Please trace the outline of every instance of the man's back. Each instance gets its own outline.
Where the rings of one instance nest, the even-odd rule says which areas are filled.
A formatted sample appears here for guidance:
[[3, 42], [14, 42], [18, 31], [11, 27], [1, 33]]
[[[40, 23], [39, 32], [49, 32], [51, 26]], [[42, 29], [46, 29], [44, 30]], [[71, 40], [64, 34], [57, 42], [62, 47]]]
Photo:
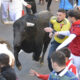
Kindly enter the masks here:
[[13, 69], [9, 66], [5, 66], [7, 67], [3, 67], [1, 70], [1, 74], [4, 75], [2, 76], [6, 78], [6, 80], [16, 80], [16, 75], [14, 69]]
[[64, 69], [63, 71], [58, 74], [55, 72], [54, 71], [50, 74], [49, 79], [50, 80], [78, 80], [78, 78], [74, 75], [75, 74], [70, 71], [67, 71], [67, 69]]
[[0, 76], [0, 80], [6, 80], [1, 74]]

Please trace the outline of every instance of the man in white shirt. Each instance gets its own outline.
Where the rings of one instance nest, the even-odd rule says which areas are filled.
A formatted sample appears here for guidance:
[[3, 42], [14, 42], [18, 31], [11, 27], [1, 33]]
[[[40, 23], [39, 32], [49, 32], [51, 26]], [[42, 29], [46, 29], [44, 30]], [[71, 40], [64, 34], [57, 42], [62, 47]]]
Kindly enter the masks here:
[[[1, 4], [2, 12], [2, 20], [4, 24], [9, 24], [8, 17], [10, 16], [11, 21], [14, 21], [18, 19], [22, 16], [23, 5], [29, 8], [31, 8], [31, 5], [27, 4], [28, 3], [23, 0], [1, 0]], [[8, 14], [9, 14], [9, 15], [8, 16]]]
[[9, 3], [9, 11], [10, 17], [12, 21], [16, 21], [18, 19], [22, 16], [23, 5], [27, 7], [27, 8], [31, 8], [31, 5], [30, 5], [26, 2], [23, 0], [11, 0], [13, 1]]

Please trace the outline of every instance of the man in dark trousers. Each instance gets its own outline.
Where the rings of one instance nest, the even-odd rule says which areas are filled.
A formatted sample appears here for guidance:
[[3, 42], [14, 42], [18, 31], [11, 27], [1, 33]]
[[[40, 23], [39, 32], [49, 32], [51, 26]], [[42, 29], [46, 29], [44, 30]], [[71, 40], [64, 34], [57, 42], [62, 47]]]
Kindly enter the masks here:
[[26, 10], [27, 14], [31, 14], [31, 10], [32, 10], [32, 13], [35, 14], [37, 12], [35, 0], [23, 0], [25, 1], [32, 6], [31, 9], [27, 8], [26, 6]]
[[47, 4], [47, 10], [50, 10], [50, 7], [52, 0], [46, 0]]

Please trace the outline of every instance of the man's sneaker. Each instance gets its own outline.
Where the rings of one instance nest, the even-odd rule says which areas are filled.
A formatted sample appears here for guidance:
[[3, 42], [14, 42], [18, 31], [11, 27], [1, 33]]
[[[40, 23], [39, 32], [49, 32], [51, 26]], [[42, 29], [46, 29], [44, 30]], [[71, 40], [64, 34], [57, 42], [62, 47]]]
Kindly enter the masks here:
[[8, 19], [2, 19], [2, 23], [5, 24], [8, 22]]
[[47, 8], [48, 11], [50, 11], [50, 8]]
[[2, 22], [4, 24], [13, 24], [14, 22], [15, 21], [10, 21], [7, 19], [3, 19]]

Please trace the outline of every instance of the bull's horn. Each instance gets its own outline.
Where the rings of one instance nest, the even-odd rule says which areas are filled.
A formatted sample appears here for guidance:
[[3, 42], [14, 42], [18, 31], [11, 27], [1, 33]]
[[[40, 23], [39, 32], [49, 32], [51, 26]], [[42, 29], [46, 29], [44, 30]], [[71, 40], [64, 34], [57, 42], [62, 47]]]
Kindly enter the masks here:
[[35, 26], [35, 24], [30, 22], [26, 22], [27, 27], [31, 27]]

